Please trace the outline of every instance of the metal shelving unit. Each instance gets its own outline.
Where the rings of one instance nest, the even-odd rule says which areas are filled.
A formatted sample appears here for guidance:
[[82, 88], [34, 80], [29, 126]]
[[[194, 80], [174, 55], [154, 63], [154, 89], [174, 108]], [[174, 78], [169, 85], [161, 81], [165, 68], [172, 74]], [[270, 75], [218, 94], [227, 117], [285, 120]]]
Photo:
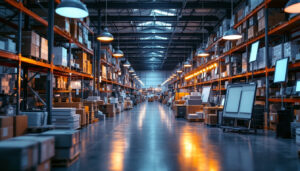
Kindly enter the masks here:
[[[268, 26], [268, 8], [271, 7], [276, 7], [276, 8], [284, 6], [285, 2], [281, 2], [274, 0], [266, 0], [261, 4], [259, 5], [234, 26], [234, 28], [237, 28], [253, 16], [262, 9], [265, 9], [265, 32], [243, 43], [232, 48], [226, 52], [220, 54], [215, 58], [185, 74], [178, 78], [173, 79], [169, 84], [175, 85], [179, 83], [179, 81], [186, 81], [184, 78], [187, 76], [192, 75], [212, 64], [216, 63], [220, 64], [220, 62], [224, 61], [226, 56], [229, 56], [236, 52], [247, 51], [248, 47], [253, 43], [264, 38], [265, 48], [269, 49], [269, 36], [283, 34], [296, 28], [300, 28], [300, 14], [283, 23], [270, 29]], [[223, 78], [220, 77], [212, 80], [195, 83], [180, 87], [177, 89], [184, 88], [196, 88], [197, 86], [206, 85], [216, 83], [219, 85], [212, 91], [224, 91], [224, 88], [221, 87], [222, 82], [227, 81], [232, 82], [233, 79], [244, 79], [249, 80], [253, 76], [266, 78], [266, 87], [265, 110], [269, 115], [269, 102], [280, 102], [281, 99], [273, 98], [269, 98], [269, 75], [273, 73], [275, 69], [268, 64], [270, 59], [268, 51], [265, 52], [266, 61], [266, 65], [264, 69], [257, 70], [253, 72], [249, 71], [245, 73], [227, 77]], [[220, 38], [208, 46], [206, 50], [208, 51], [225, 43], [224, 39]], [[300, 68], [300, 62], [296, 61], [295, 63], [289, 63], [289, 70], [294, 69], [294, 70]], [[296, 103], [300, 102], [298, 98], [285, 98], [283, 102], [292, 103]], [[197, 56], [192, 59], [197, 61]], [[197, 75], [191, 78], [190, 80], [194, 79]]]
[[[95, 59], [100, 59], [100, 53], [95, 53], [93, 49], [90, 49], [85, 45], [81, 43], [76, 39], [71, 37], [70, 33], [69, 33], [54, 25], [54, 3], [60, 3], [60, 0], [52, 0], [48, 1], [48, 19], [46, 20], [35, 13], [25, 6], [22, 1], [10, 0], [4, 0], [4, 3], [8, 4], [19, 11], [19, 20], [18, 25], [11, 23], [6, 23], [17, 30], [18, 41], [16, 42], [17, 48], [17, 54], [1, 50], [0, 51], [1, 66], [16, 67], [18, 70], [17, 76], [16, 101], [17, 101], [16, 108], [16, 114], [20, 114], [21, 104], [21, 89], [25, 90], [23, 101], [26, 101], [27, 89], [27, 84], [21, 84], [21, 80], [26, 83], [33, 78], [28, 79], [28, 71], [39, 73], [47, 73], [48, 80], [47, 81], [47, 89], [44, 91], [36, 91], [35, 93], [38, 97], [38, 93], [46, 93], [47, 97], [46, 100], [46, 104], [48, 115], [48, 124], [51, 124], [53, 93], [68, 93], [71, 97], [73, 90], [69, 89], [65, 90], [54, 90], [52, 83], [52, 75], [68, 77], [70, 82], [71, 79], [76, 79], [81, 80], [83, 87], [83, 80], [93, 80], [94, 87], [100, 87], [95, 85], [101, 85], [95, 76], [96, 72], [100, 73], [100, 67], [96, 68], [95, 64], [101, 65], [101, 62], [96, 63]], [[48, 62], [39, 61], [22, 56], [21, 47], [22, 40], [23, 14], [27, 15], [40, 24], [47, 28], [48, 44]], [[78, 49], [88, 54], [92, 58], [93, 74], [84, 73], [71, 69], [70, 62], [68, 62], [68, 67], [63, 67], [54, 65], [52, 60], [54, 56], [53, 57], [54, 36], [58, 36], [69, 44], [68, 57], [68, 61], [70, 61], [70, 56], [71, 44], [76, 45]], [[137, 90], [135, 88], [111, 81], [106, 80], [102, 80], [103, 82], [120, 86], [130, 90]], [[86, 23], [80, 20], [76, 20], [80, 23], [87, 29], [93, 40], [94, 38], [94, 31], [88, 27]], [[110, 93], [110, 91], [99, 91], [102, 92]], [[22, 70], [26, 74], [21, 75]], [[81, 91], [81, 97], [83, 97], [83, 91]], [[107, 65], [114, 66], [106, 62]], [[93, 93], [95, 93], [96, 89], [93, 89]], [[99, 42], [99, 46], [101, 49], [101, 45]], [[26, 110], [24, 106], [22, 110]]]

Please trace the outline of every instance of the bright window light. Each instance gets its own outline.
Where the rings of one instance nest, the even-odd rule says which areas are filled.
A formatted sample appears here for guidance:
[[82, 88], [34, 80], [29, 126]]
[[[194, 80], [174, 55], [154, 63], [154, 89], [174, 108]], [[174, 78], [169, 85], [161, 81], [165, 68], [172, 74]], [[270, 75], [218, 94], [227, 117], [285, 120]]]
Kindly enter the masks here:
[[164, 16], [175, 16], [176, 14], [176, 9], [169, 9], [168, 11], [158, 10], [160, 9], [156, 9], [152, 10], [150, 15], [153, 16], [161, 16], [159, 15]]
[[167, 37], [160, 36], [154, 35], [156, 36], [151, 36], [139, 38], [142, 40], [148, 40], [157, 39], [162, 40], [166, 40], [169, 38]]

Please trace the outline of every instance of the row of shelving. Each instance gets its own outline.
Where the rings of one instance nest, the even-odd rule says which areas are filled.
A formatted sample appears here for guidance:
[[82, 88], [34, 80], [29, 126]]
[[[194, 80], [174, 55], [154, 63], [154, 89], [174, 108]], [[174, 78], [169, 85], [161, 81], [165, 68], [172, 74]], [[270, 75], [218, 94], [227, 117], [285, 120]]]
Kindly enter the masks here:
[[[23, 3], [22, 2], [18, 2], [14, 0], [5, 0], [5, 2], [6, 2], [14, 7], [19, 10], [31, 17], [42, 24], [47, 27], [48, 25], [48, 21], [47, 21], [32, 11], [25, 7]], [[73, 38], [65, 31], [56, 26], [54, 26], [54, 32], [59, 35], [63, 37], [69, 41], [69, 43], [73, 43], [84, 51], [93, 56], [94, 54], [93, 50], [89, 49], [84, 45], [77, 40]], [[79, 20], [81, 23], [85, 23], [83, 22]], [[86, 25], [85, 26], [88, 28]], [[89, 28], [88, 30], [90, 30]]]
[[[34, 70], [43, 71], [41, 68], [52, 69], [52, 70], [60, 75], [66, 75], [71, 74], [71, 76], [76, 77], [76, 76], [81, 77], [83, 77], [87, 79], [92, 79], [93, 77], [92, 75], [78, 72], [67, 68], [66, 67], [54, 66], [56, 65], [46, 63], [25, 57], [21, 56], [22, 55], [17, 55], [13, 53], [0, 50], [0, 58], [5, 59], [6, 59], [17, 62], [19, 61], [24, 64], [26, 64], [27, 67], [29, 67], [29, 69]], [[4, 65], [17, 66], [18, 63], [13, 64], [8, 62], [1, 65]], [[44, 71], [45, 73], [46, 71], [46, 70]]]
[[[262, 34], [240, 45], [235, 47], [228, 51], [216, 58], [211, 60], [204, 64], [200, 66], [188, 73], [182, 76], [185, 77], [186, 75], [190, 75], [200, 70], [213, 63], [217, 62], [227, 56], [242, 49], [259, 40], [265, 37], [265, 34]], [[298, 15], [290, 20], [274, 28], [268, 32], [268, 35], [276, 34], [281, 33], [289, 29], [300, 25], [300, 15]]]
[[[253, 75], [253, 76], [262, 74], [266, 74], [271, 73], [275, 71], [275, 69], [273, 66], [272, 68], [268, 68], [252, 72], [248, 72], [246, 73], [233, 76], [231, 76], [223, 78], [216, 79], [207, 81], [194, 84], [181, 87], [179, 88], [183, 88], [194, 87], [194, 86], [208, 84], [220, 81], [232, 80], [233, 79], [249, 77]], [[296, 62], [296, 63], [291, 64], [288, 66], [290, 69], [299, 68], [300, 66], [300, 62]]]

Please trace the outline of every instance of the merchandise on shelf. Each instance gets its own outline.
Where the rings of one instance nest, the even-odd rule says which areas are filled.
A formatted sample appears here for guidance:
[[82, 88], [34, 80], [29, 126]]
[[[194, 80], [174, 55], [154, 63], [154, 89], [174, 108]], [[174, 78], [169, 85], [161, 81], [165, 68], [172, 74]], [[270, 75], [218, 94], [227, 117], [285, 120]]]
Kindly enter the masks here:
[[40, 46], [41, 44], [40, 49], [40, 58], [44, 60], [48, 61], [48, 40], [42, 37], [40, 37]]
[[63, 47], [54, 47], [53, 49], [54, 57], [53, 64], [59, 66], [63, 66], [67, 67], [68, 63], [67, 58], [68, 52], [67, 54], [67, 49]]
[[[41, 44], [40, 39], [41, 39], [39, 35], [33, 31], [23, 31], [22, 34], [22, 55], [25, 56], [31, 57], [40, 58], [40, 46]], [[48, 55], [47, 58], [48, 60]]]

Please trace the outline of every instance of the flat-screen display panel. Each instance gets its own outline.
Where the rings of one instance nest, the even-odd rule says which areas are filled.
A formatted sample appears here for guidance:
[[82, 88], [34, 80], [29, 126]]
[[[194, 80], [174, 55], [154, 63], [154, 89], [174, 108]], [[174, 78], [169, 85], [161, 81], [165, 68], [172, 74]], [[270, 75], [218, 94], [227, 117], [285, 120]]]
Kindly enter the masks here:
[[209, 98], [210, 94], [211, 87], [209, 86], [205, 86], [207, 87], [203, 87], [202, 94], [202, 101], [203, 103], [207, 103]]
[[240, 103], [240, 107], [239, 112], [242, 113], [252, 113], [253, 103], [254, 97], [255, 95], [255, 91], [243, 91], [242, 94]]
[[286, 80], [287, 71], [288, 63], [288, 58], [282, 58], [284, 59], [280, 59], [276, 61], [275, 72], [274, 79], [274, 83], [278, 83], [285, 82]]
[[242, 88], [243, 87], [233, 87], [231, 88], [230, 88], [227, 95], [228, 95], [226, 105], [226, 112], [235, 113], [237, 113], [239, 109], [239, 104], [241, 96]]
[[259, 41], [256, 42], [251, 45], [251, 49], [249, 61], [250, 63], [256, 61], [257, 56], [259, 47]]
[[300, 92], [300, 80], [298, 80], [296, 84], [296, 92]]

